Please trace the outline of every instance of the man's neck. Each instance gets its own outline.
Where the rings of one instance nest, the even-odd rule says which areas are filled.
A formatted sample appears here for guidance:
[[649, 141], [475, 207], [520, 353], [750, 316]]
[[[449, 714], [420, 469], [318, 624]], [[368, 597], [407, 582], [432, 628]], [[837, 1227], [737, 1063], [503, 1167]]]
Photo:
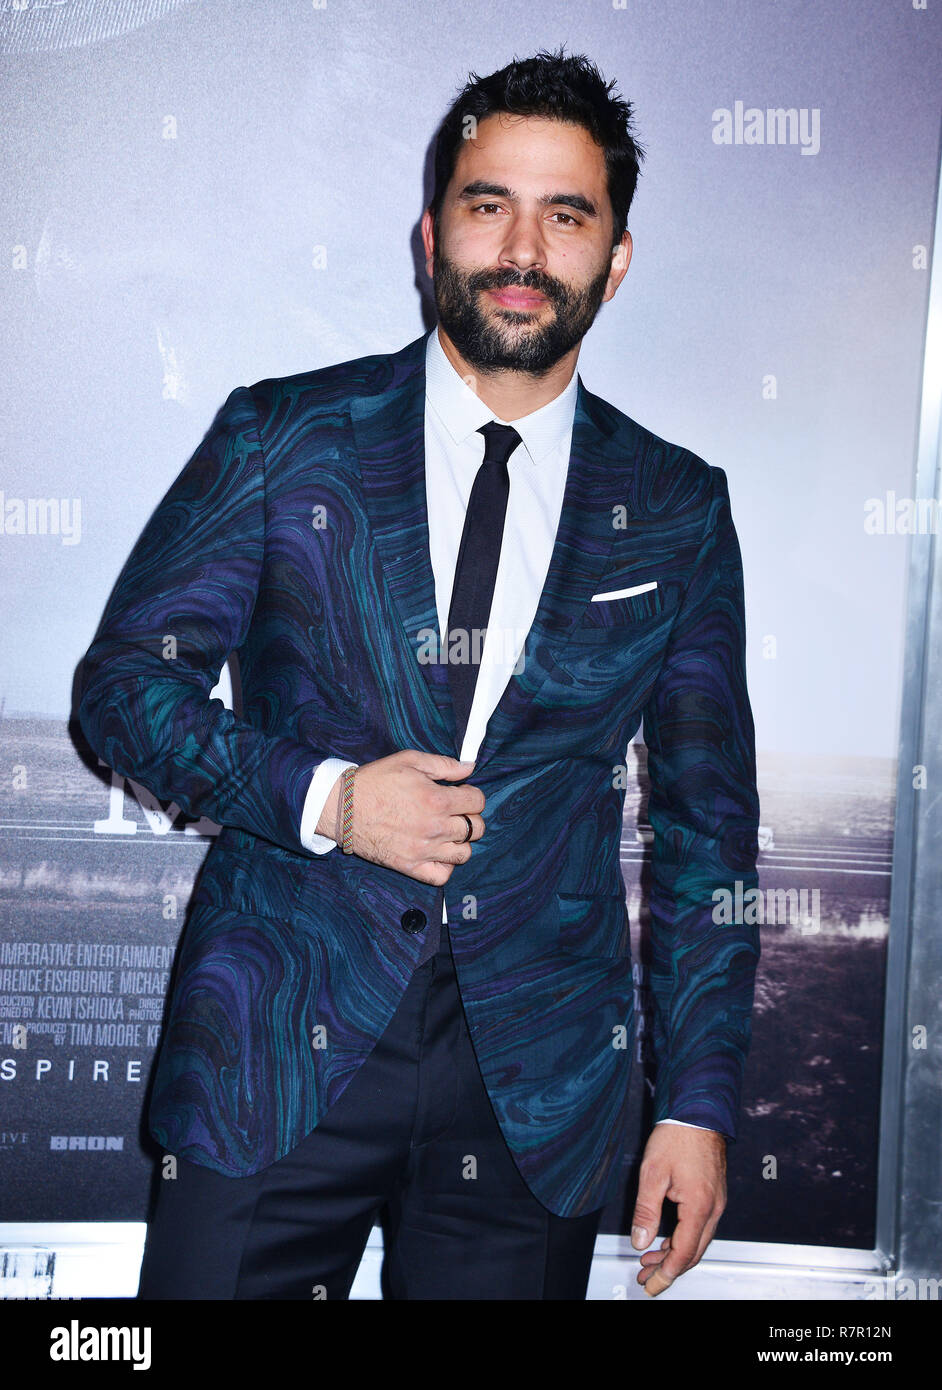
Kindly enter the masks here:
[[450, 363], [475, 393], [499, 419], [510, 422], [531, 414], [559, 396], [569, 383], [575, 370], [581, 342], [562, 358], [543, 376], [535, 377], [527, 373], [508, 370], [500, 370], [485, 372], [475, 368], [464, 359], [440, 325], [437, 330], [441, 346]]

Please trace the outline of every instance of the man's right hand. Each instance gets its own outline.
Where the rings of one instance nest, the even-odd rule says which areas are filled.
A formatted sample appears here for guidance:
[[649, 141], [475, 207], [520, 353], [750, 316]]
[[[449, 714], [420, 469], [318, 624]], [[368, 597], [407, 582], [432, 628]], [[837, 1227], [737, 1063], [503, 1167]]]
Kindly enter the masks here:
[[[441, 786], [442, 781], [462, 782], [470, 774], [475, 762], [461, 762], [453, 758], [410, 749], [359, 766], [355, 777], [352, 846], [354, 854], [428, 884], [444, 886], [456, 864], [466, 863], [471, 855], [471, 842], [465, 843], [468, 828], [463, 816], [468, 816], [472, 825], [471, 841], [480, 839], [486, 828], [481, 816], [486, 801], [480, 789], [471, 785]], [[337, 779], [328, 797], [317, 826], [317, 833], [335, 839], [341, 778]]]

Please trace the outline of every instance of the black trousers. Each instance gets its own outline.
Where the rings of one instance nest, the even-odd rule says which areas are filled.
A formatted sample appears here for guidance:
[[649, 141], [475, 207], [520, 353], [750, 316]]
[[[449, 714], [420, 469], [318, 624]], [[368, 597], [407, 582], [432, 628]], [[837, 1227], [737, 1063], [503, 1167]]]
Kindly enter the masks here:
[[384, 1233], [383, 1293], [391, 1299], [584, 1300], [601, 1210], [568, 1219], [551, 1214], [529, 1191], [514, 1164], [494, 1116], [467, 1031], [445, 928], [439, 952], [416, 970], [397, 1011], [377, 1045], [323, 1121], [294, 1150], [256, 1175], [232, 1179], [178, 1157], [176, 1178], [161, 1179], [155, 1213], [147, 1234], [138, 1298], [147, 1299], [347, 1299], [372, 1226], [381, 1222]]

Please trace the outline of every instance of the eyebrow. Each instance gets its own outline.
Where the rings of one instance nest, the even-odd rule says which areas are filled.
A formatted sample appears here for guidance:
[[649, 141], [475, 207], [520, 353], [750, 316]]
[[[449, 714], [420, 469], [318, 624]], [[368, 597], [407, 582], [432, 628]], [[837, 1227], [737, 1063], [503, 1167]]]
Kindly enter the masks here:
[[[519, 202], [519, 196], [511, 189], [506, 186], [479, 180], [465, 185], [457, 195], [458, 202], [466, 202], [485, 196], [501, 197], [513, 202]], [[597, 207], [590, 200], [579, 194], [556, 192], [541, 196], [537, 201], [542, 205], [559, 205], [571, 207], [589, 217], [598, 217]]]

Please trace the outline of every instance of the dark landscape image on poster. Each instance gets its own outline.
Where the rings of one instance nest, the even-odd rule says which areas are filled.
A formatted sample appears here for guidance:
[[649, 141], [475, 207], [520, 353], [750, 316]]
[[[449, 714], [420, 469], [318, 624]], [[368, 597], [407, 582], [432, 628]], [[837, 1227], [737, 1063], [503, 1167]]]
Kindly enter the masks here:
[[[176, 946], [212, 826], [185, 822], [178, 811], [80, 756], [62, 720], [6, 717], [0, 721], [0, 758], [14, 773], [3, 784], [0, 813], [0, 1221], [132, 1221], [145, 1219], [156, 1151], [143, 1126], [144, 1102]], [[721, 1238], [871, 1248], [874, 1230], [883, 999], [895, 768], [887, 759], [760, 756], [761, 817], [760, 886], [765, 913], [740, 1139], [729, 1150], [729, 1205], [718, 1232]], [[645, 975], [645, 872], [650, 836], [645, 822], [645, 748], [628, 748], [622, 863], [632, 924], [638, 1029], [626, 1191], [604, 1214], [602, 1232], [628, 1233], [633, 1171], [650, 1121], [651, 1077], [645, 1023], [649, 1011]]]
[[[885, 981], [896, 777], [895, 761], [881, 758], [760, 755], [758, 773], [761, 812], [759, 876], [761, 947], [739, 1137], [728, 1149], [728, 1205], [717, 1232], [718, 1238], [873, 1249], [874, 1244]], [[629, 1165], [635, 1174], [649, 1126], [653, 1079], [644, 1018], [650, 1007], [642, 963], [646, 956], [645, 861], [645, 749], [631, 746], [637, 757], [637, 789], [627, 794], [622, 851], [638, 983], [636, 1007], [639, 1035]], [[611, 1204], [603, 1218], [602, 1231], [629, 1233], [633, 1188], [629, 1182], [624, 1201]]]

